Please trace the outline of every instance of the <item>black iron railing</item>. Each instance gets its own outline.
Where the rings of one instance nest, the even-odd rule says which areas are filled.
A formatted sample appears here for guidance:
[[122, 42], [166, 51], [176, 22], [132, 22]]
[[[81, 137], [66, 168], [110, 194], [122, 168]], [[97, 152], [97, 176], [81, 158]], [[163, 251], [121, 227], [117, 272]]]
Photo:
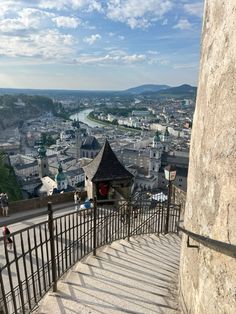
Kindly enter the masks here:
[[[95, 255], [98, 248], [117, 240], [126, 238], [129, 240], [130, 236], [153, 233], [158, 235], [164, 233], [166, 218], [166, 203], [154, 203], [145, 196], [138, 195], [129, 202], [126, 202], [118, 208], [113, 207], [107, 208], [102, 207], [95, 203], [94, 209], [82, 210], [76, 211], [57, 217], [53, 217], [53, 212], [50, 203], [48, 209], [48, 220], [39, 223], [13, 233], [12, 232], [13, 250], [9, 252], [5, 238], [0, 238], [1, 256], [2, 264], [0, 270], [0, 309], [3, 308], [5, 314], [22, 313], [29, 313], [52, 287], [55, 292], [57, 288], [56, 284], [58, 279], [69, 269], [76, 263], [85, 256], [91, 253]], [[169, 232], [176, 232], [180, 214], [180, 206], [171, 204], [170, 209]]]
[[195, 245], [190, 245], [189, 241], [189, 237], [190, 238], [206, 247], [207, 247], [218, 252], [234, 258], [236, 258], [236, 245], [220, 241], [204, 236], [194, 233], [182, 227], [178, 226], [178, 230], [184, 233], [188, 236], [187, 239], [187, 246], [191, 248], [199, 248], [199, 246]]

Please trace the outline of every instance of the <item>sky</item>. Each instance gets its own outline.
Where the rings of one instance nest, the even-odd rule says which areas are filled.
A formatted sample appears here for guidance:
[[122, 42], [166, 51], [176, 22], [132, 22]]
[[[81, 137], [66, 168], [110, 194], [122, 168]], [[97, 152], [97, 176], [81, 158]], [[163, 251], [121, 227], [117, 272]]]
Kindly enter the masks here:
[[0, 19], [0, 88], [74, 89], [79, 90], [121, 90], [144, 84], [167, 84], [171, 86], [186, 84], [197, 85], [203, 8], [203, 0], [1, 0]]

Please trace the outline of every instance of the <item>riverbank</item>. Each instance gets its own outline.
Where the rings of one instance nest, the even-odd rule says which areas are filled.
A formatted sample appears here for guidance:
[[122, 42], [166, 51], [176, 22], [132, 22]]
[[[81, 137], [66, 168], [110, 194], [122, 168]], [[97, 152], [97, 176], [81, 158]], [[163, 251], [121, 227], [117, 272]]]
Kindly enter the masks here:
[[117, 125], [113, 124], [110, 122], [106, 121], [102, 121], [98, 119], [96, 119], [93, 115], [93, 109], [89, 108], [80, 111], [71, 115], [70, 114], [70, 119], [73, 120], [77, 120], [83, 123], [88, 125], [90, 127], [97, 127], [108, 126], [120, 129], [121, 130], [128, 132], [128, 131], [135, 132], [133, 133], [141, 132], [141, 129], [136, 129], [134, 128], [121, 125]]
[[96, 119], [93, 115], [93, 111], [92, 111], [88, 114], [87, 118], [91, 121], [101, 124], [105, 126], [108, 126], [115, 127], [122, 130], [134, 132], [141, 132], [141, 129], [131, 128], [133, 127], [128, 127], [120, 125], [117, 125], [107, 121], [102, 121], [98, 119]]

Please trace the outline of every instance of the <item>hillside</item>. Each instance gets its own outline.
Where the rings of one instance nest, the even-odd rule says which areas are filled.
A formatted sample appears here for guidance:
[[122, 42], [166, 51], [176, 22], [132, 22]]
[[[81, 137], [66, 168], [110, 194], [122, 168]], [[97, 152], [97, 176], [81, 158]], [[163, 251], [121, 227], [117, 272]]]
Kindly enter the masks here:
[[197, 87], [185, 84], [176, 87], [172, 87], [164, 90], [162, 90], [155, 92], [145, 92], [141, 94], [144, 95], [148, 95], [155, 96], [161, 98], [167, 97], [180, 98], [195, 98], [196, 96], [197, 91]]
[[5, 118], [0, 120], [0, 130], [8, 127], [21, 125], [24, 121], [28, 119], [37, 117], [41, 115], [45, 111], [50, 111], [55, 112], [55, 107], [51, 99], [46, 97], [40, 96], [32, 96], [21, 94], [17, 95], [4, 95], [0, 96], [0, 116]]
[[139, 94], [153, 92], [157, 92], [163, 90], [169, 89], [171, 87], [167, 85], [165, 85], [147, 84], [136, 87], [127, 89], [128, 90], [123, 91], [123, 93], [131, 94], [135, 95], [136, 93], [137, 95]]

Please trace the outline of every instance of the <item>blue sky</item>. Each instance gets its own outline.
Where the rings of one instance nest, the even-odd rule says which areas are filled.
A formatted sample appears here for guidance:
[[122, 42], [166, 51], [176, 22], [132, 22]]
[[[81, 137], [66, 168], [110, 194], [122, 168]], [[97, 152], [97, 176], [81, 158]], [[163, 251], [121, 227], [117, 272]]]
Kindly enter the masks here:
[[27, 88], [107, 90], [119, 90], [143, 84], [168, 84], [174, 86], [185, 83], [197, 85], [200, 47], [200, 41], [203, 7], [203, 1], [195, 0], [32, 0], [1, 0], [0, 23], [0, 87], [19, 88]]

